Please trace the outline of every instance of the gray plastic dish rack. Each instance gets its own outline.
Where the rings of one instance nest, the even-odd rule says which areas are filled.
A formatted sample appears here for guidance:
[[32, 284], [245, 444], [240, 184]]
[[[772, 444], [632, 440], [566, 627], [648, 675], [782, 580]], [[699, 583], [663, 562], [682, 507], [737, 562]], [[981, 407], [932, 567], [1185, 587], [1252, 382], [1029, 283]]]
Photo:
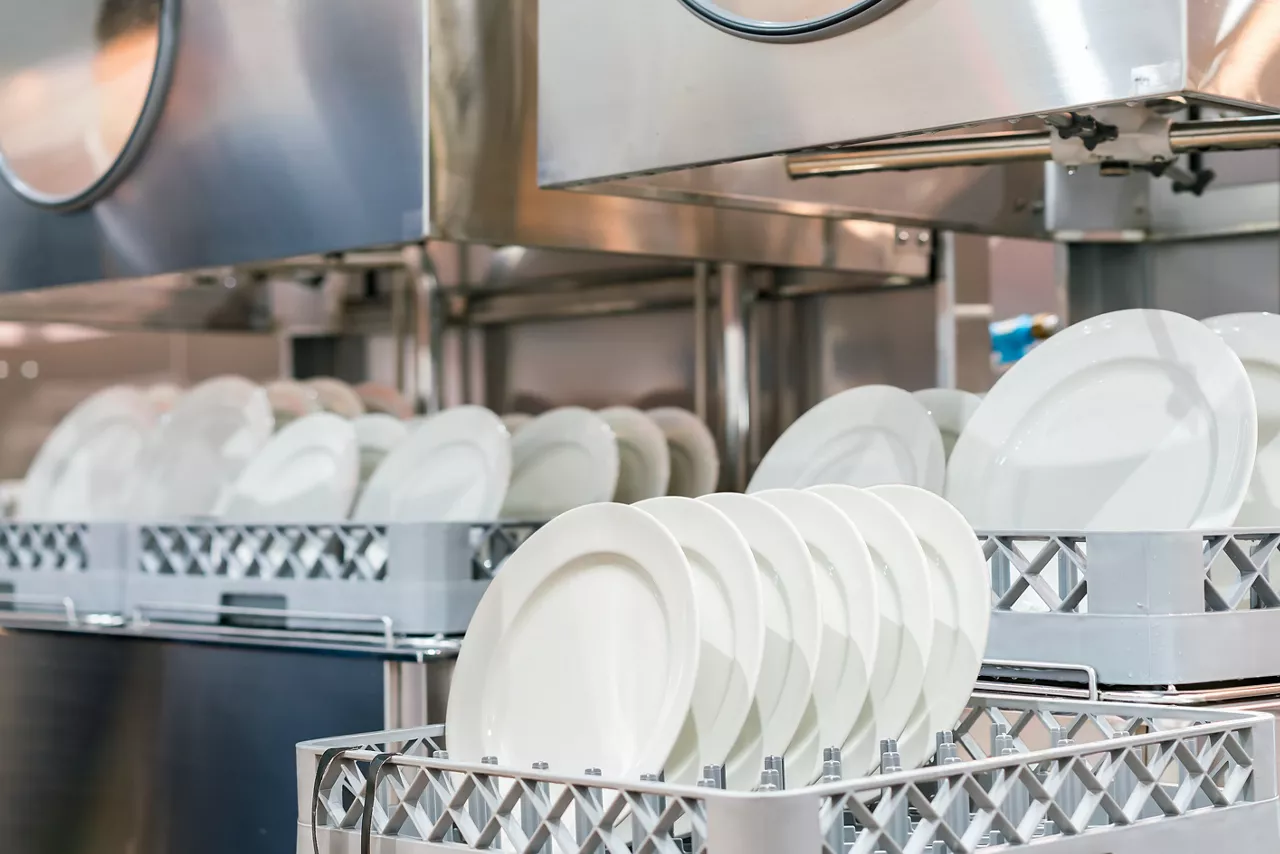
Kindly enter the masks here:
[[92, 614], [119, 614], [124, 610], [126, 569], [131, 535], [126, 526], [78, 523], [0, 521], [0, 612], [19, 611], [34, 615], [43, 615], [73, 624]]
[[993, 612], [986, 657], [1092, 667], [1103, 685], [1161, 688], [1280, 677], [1280, 579], [1272, 583], [1269, 566], [1280, 539], [1278, 531], [1239, 530], [1224, 532], [1081, 533], [980, 534], [992, 574]]
[[135, 624], [153, 621], [205, 624], [239, 620], [246, 627], [352, 632], [401, 636], [462, 634], [496, 567], [538, 526], [534, 523], [234, 524], [196, 522], [164, 524], [0, 522], [0, 609], [40, 614], [75, 624], [91, 614], [125, 617]]
[[297, 749], [298, 815], [297, 854], [505, 851], [529, 854], [701, 854], [961, 854], [1026, 848], [1048, 854], [1199, 854], [1206, 851], [1280, 851], [1280, 808], [1276, 800], [1275, 721], [1269, 715], [1226, 711], [977, 696], [956, 727], [946, 761], [932, 767], [843, 780], [837, 767], [819, 785], [777, 790], [771, 781], [755, 792], [723, 791], [710, 776], [695, 788], [667, 785], [655, 774], [642, 781], [609, 781], [585, 769], [505, 768], [497, 756], [476, 764], [450, 760], [444, 726], [356, 735], [301, 743]]
[[[130, 624], [175, 622], [402, 636], [458, 635], [464, 633], [475, 607], [500, 563], [537, 528], [537, 523], [237, 524], [194, 522], [177, 524], [0, 523], [0, 623], [9, 610], [75, 623], [95, 614], [116, 615]], [[979, 534], [991, 569], [993, 616], [985, 658], [1091, 668], [1103, 686], [1146, 688], [1205, 685], [1280, 678], [1280, 579], [1273, 585], [1269, 571], [1280, 531], [1086, 533], [1028, 532]], [[1045, 681], [1061, 679], [1061, 672], [1045, 672]]]

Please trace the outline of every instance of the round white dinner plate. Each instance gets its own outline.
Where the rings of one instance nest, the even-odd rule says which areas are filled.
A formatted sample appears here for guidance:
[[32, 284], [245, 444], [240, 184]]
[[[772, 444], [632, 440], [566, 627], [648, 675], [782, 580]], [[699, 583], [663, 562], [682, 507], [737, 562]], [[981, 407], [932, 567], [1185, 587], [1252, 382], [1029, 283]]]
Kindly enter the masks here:
[[354, 427], [359, 450], [360, 464], [359, 482], [362, 490], [385, 457], [407, 438], [410, 432], [410, 426], [404, 421], [394, 416], [383, 413], [368, 413], [355, 419], [351, 422]]
[[913, 395], [925, 408], [938, 427], [941, 435], [945, 457], [949, 458], [954, 447], [968, 422], [983, 401], [979, 396], [962, 390], [942, 388], [932, 388], [914, 392]]
[[874, 663], [880, 628], [875, 573], [868, 548], [857, 528], [835, 504], [812, 492], [789, 490], [766, 490], [753, 496], [780, 510], [796, 528], [810, 551], [819, 601], [822, 635], [811, 696], [817, 714], [805, 716], [813, 734], [806, 733], [804, 722], [785, 755], [789, 778], [795, 781], [813, 782], [822, 775], [821, 747], [843, 746], [867, 699], [871, 671]]
[[1256, 400], [1258, 422], [1257, 452], [1246, 498], [1233, 524], [1240, 527], [1274, 527], [1280, 524], [1280, 315], [1259, 312], [1225, 315], [1203, 321], [1239, 356], [1248, 377]]
[[853, 774], [867, 773], [879, 766], [879, 739], [899, 738], [923, 690], [926, 656], [932, 648], [934, 622], [930, 574], [921, 545], [907, 522], [888, 502], [867, 490], [841, 485], [821, 485], [809, 489], [838, 506], [861, 531], [876, 569], [880, 627], [876, 656], [871, 675], [868, 700], [842, 748], [842, 759]]
[[611, 501], [618, 481], [619, 463], [618, 444], [611, 428], [598, 414], [579, 407], [565, 407], [550, 411], [533, 419], [512, 438], [512, 469], [502, 516], [507, 519], [544, 520], [581, 505]]
[[514, 437], [517, 431], [534, 419], [534, 416], [526, 413], [508, 413], [501, 416], [502, 423]]
[[358, 488], [359, 454], [355, 429], [349, 420], [329, 413], [314, 413], [295, 420], [276, 433], [246, 465], [233, 485], [222, 497], [215, 511], [216, 516], [235, 522], [268, 523], [315, 523], [345, 520]]
[[693, 413], [677, 407], [660, 407], [645, 412], [663, 432], [669, 449], [670, 471], [668, 494], [695, 497], [715, 492], [719, 477], [719, 458], [715, 440], [705, 423]]
[[365, 522], [390, 521], [493, 521], [502, 508], [512, 468], [511, 438], [494, 412], [479, 406], [458, 406], [430, 416], [411, 428], [409, 435], [384, 457], [365, 486], [351, 518]]
[[148, 440], [157, 418], [154, 406], [146, 393], [132, 387], [116, 386], [100, 391], [81, 402], [61, 421], [44, 442], [27, 471], [19, 511], [21, 517], [36, 520], [120, 520], [130, 516], [128, 484], [136, 477], [136, 469], [146, 452]]
[[351, 419], [365, 413], [365, 406], [359, 395], [352, 386], [341, 380], [330, 377], [319, 377], [306, 380], [303, 384], [315, 391], [320, 405], [323, 410]]
[[256, 384], [240, 377], [228, 376], [208, 380], [186, 391], [156, 431], [141, 461], [140, 472], [130, 509], [134, 517], [147, 520], [206, 517], [212, 514], [241, 472], [273, 434], [274, 420], [265, 391]]
[[1175, 530], [1230, 527], [1234, 522], [1246, 497], [1257, 445], [1257, 411], [1249, 379], [1239, 359], [1217, 334], [1199, 322], [1173, 312], [1139, 309], [1106, 314], [1072, 325], [1038, 346], [1010, 369], [992, 389], [955, 446], [948, 468], [947, 496], [975, 527], [984, 530]]
[[277, 430], [281, 428], [292, 421], [310, 414], [323, 411], [317, 390], [303, 383], [289, 379], [270, 381], [263, 386], [275, 418]]
[[368, 413], [386, 414], [402, 420], [413, 417], [413, 407], [410, 401], [396, 389], [388, 385], [374, 382], [366, 382], [355, 386], [354, 390]]
[[493, 755], [501, 766], [526, 769], [537, 760], [570, 773], [596, 766], [607, 779], [633, 779], [644, 773], [658, 773], [666, 764], [691, 706], [701, 653], [697, 599], [691, 570], [675, 537], [647, 512], [626, 505], [601, 504], [570, 510], [540, 528], [514, 552], [483, 596], [468, 627], [452, 680], [445, 722], [451, 758], [472, 763]]
[[942, 492], [945, 464], [940, 432], [927, 411], [909, 392], [893, 387], [872, 385], [847, 390], [822, 401], [796, 420], [769, 449], [749, 483], [748, 493], [775, 488], [799, 488], [828, 483], [841, 483], [861, 487], [890, 483], [904, 483]]
[[[692, 568], [702, 647], [695, 689], [689, 715], [665, 770], [665, 781], [691, 785], [701, 778], [701, 768], [707, 764], [724, 765], [751, 707], [759, 678], [765, 638], [764, 609], [760, 575], [748, 544], [734, 524], [725, 515], [708, 504], [681, 497], [657, 497], [633, 505], [657, 519], [676, 538]], [[749, 789], [758, 782], [758, 772], [748, 771], [725, 781], [729, 789]]]
[[728, 763], [736, 769], [748, 755], [784, 755], [800, 725], [811, 694], [821, 641], [822, 628], [813, 566], [806, 544], [793, 524], [779, 510], [753, 497], [730, 493], [717, 493], [698, 498], [726, 514], [747, 540], [760, 573], [765, 606], [766, 639], [764, 656], [756, 696], [760, 729], [756, 732], [746, 726], [732, 749]]
[[598, 414], [614, 432], [618, 446], [619, 472], [613, 499], [623, 504], [666, 495], [670, 472], [670, 457], [665, 436], [660, 428], [642, 412], [630, 407], [618, 406], [599, 410]]
[[945, 500], [925, 490], [906, 486], [880, 486], [868, 490], [894, 507], [908, 523], [922, 546], [931, 575], [930, 588], [934, 606], [935, 626], [932, 645], [927, 658], [922, 700], [908, 721], [898, 742], [904, 770], [920, 766], [936, 751], [936, 732], [952, 729], [969, 702], [985, 651], [992, 604], [992, 596], [987, 564], [973, 528], [956, 509]]

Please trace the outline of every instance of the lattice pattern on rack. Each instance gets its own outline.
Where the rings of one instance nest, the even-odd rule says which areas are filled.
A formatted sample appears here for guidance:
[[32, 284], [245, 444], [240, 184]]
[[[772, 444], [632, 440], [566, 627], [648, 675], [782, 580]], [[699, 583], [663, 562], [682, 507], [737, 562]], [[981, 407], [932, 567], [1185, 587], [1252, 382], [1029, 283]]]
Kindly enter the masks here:
[[168, 575], [381, 581], [386, 577], [388, 555], [385, 527], [372, 525], [238, 525], [192, 524], [143, 526], [139, 532], [139, 570], [149, 574]]
[[27, 571], [84, 572], [89, 568], [86, 543], [88, 526], [80, 523], [29, 523], [8, 522], [0, 524], [0, 570]]
[[[813, 788], [824, 854], [898, 854], [944, 850], [964, 854], [1024, 844], [1047, 835], [1100, 834], [1151, 819], [1169, 818], [1271, 798], [1255, 786], [1253, 720], [1206, 722], [1182, 711], [1071, 704], [1071, 711], [1053, 711], [1026, 701], [976, 699], [954, 731], [964, 752], [974, 761]], [[318, 826], [360, 831], [369, 762], [378, 752], [405, 750], [386, 764], [378, 786], [369, 829], [372, 837], [451, 844], [463, 849], [570, 854], [643, 852], [723, 854], [708, 835], [707, 815], [722, 794], [714, 789], [674, 789], [659, 783], [615, 784], [584, 777], [553, 777], [550, 771], [514, 772], [429, 758], [444, 745], [443, 728], [431, 727], [426, 738], [403, 745], [370, 745], [344, 753], [322, 778], [315, 810]], [[988, 760], [984, 734], [997, 726], [1015, 746]], [[774, 800], [792, 793], [758, 794], [753, 810], [767, 811]], [[1052, 736], [1059, 747], [1046, 746]]]
[[1280, 607], [1280, 595], [1269, 579], [1269, 563], [1280, 542], [1280, 533], [1206, 534], [1203, 551], [1205, 610], [1211, 612], [1232, 611], [1242, 607], [1257, 609]]
[[492, 579], [503, 562], [539, 527], [539, 523], [518, 523], [505, 522], [476, 525], [470, 532], [470, 540], [473, 551], [472, 567], [474, 579]]
[[443, 738], [427, 738], [400, 745], [370, 745], [334, 761], [320, 782], [316, 816], [319, 825], [359, 831], [363, 817], [370, 755], [390, 749], [403, 754], [383, 768], [372, 813], [371, 832], [374, 837], [388, 837], [454, 844], [467, 849], [533, 852], [554, 850], [566, 854], [600, 851], [663, 854], [687, 854], [683, 842], [673, 831], [685, 819], [694, 838], [706, 839], [705, 813], [698, 798], [672, 796], [643, 788], [618, 788], [593, 783], [588, 776], [572, 781], [534, 771], [529, 777], [501, 771], [450, 770], [446, 760], [421, 761], [443, 746]]
[[993, 607], [997, 610], [1049, 611], [1063, 613], [1075, 613], [1087, 611], [1088, 582], [1085, 540], [1084, 536], [1061, 536], [1045, 537], [981, 535], [980, 540], [991, 571], [993, 594]]

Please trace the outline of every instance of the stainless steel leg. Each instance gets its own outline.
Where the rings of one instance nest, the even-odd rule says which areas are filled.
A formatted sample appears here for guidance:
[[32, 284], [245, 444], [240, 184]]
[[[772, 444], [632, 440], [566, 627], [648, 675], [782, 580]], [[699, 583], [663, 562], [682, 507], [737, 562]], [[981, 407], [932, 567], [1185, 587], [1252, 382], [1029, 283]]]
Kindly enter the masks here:
[[410, 363], [412, 377], [411, 384], [415, 392], [415, 409], [429, 413], [439, 411], [441, 400], [443, 345], [443, 313], [440, 298], [440, 288], [433, 262], [423, 244], [410, 244], [403, 249], [404, 262], [413, 283], [413, 356]]
[[749, 356], [747, 339], [746, 296], [746, 268], [738, 264], [721, 264], [719, 270], [719, 287], [723, 368], [722, 409], [724, 429], [724, 456], [723, 477], [725, 487], [737, 491], [743, 491], [747, 484], [748, 454], [748, 439], [750, 431], [750, 407]]

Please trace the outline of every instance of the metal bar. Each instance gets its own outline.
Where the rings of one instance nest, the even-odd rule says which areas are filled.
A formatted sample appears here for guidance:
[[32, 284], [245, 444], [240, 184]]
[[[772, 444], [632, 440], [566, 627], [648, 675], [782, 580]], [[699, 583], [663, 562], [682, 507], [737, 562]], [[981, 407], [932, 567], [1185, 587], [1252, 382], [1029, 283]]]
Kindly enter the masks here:
[[957, 385], [958, 373], [957, 365], [958, 351], [956, 300], [957, 277], [956, 234], [949, 231], [941, 234], [937, 246], [935, 297], [936, 309], [936, 385], [940, 388], [954, 389]]
[[1280, 146], [1280, 118], [1268, 117], [1247, 117], [1225, 120], [1174, 123], [1170, 129], [1170, 143], [1174, 153], [1187, 153], [1214, 150], [1245, 150]]
[[724, 473], [727, 488], [737, 491], [745, 490], [747, 483], [747, 443], [750, 430], [750, 403], [749, 360], [745, 313], [746, 269], [742, 264], [720, 264], [719, 275], [723, 381], [721, 410], [723, 415], [725, 460]]
[[[786, 161], [787, 172], [790, 178], [823, 177], [874, 172], [915, 170], [946, 167], [992, 165], [1026, 161], [1046, 161], [1052, 158], [1051, 133], [1038, 131], [1013, 132], [925, 138], [861, 145], [834, 151], [789, 156]], [[1175, 155], [1213, 150], [1246, 150], [1280, 147], [1280, 119], [1272, 117], [1247, 117], [1237, 119], [1173, 123], [1169, 131], [1170, 146]]]
[[790, 178], [822, 177], [873, 172], [908, 170], [973, 165], [987, 165], [1026, 161], [1043, 161], [1051, 158], [1050, 132], [1024, 131], [922, 139], [863, 145], [852, 148], [816, 154], [794, 155], [787, 158], [786, 169]]
[[694, 413], [705, 423], [709, 422], [708, 411], [708, 388], [709, 366], [708, 339], [708, 304], [710, 281], [710, 264], [706, 262], [699, 262], [695, 266], [694, 279]]
[[424, 245], [414, 243], [403, 248], [403, 259], [414, 286], [413, 321], [412, 325], [413, 355], [410, 363], [412, 377], [409, 382], [414, 391], [415, 409], [431, 413], [440, 410], [443, 314], [439, 299], [440, 285], [431, 258]]

